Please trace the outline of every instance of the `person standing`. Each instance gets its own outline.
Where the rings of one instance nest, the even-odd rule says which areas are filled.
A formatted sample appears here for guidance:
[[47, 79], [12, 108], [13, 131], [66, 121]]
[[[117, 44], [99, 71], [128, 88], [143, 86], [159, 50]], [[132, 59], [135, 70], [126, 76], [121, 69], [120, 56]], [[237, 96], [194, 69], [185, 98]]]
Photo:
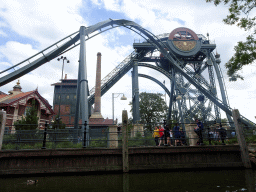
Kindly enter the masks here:
[[197, 126], [194, 131], [195, 131], [195, 132], [198, 136], [199, 137], [199, 141], [196, 143], [199, 145], [204, 145], [203, 140], [203, 135], [202, 134], [204, 127], [203, 123], [198, 119], [196, 119], [196, 122]]
[[155, 127], [152, 137], [154, 137], [154, 139], [157, 147], [159, 144], [159, 138], [160, 136], [158, 127]]
[[166, 143], [164, 144], [171, 145], [170, 138], [170, 133], [169, 126], [167, 125], [165, 125], [164, 132], [165, 137], [166, 141]]
[[220, 124], [219, 133], [220, 138], [222, 142], [222, 145], [225, 145], [224, 140], [226, 139], [227, 133], [226, 135], [226, 131], [222, 126], [222, 124]]
[[180, 128], [180, 135], [181, 145], [186, 145], [186, 134], [184, 130], [183, 132], [183, 128]]
[[159, 129], [160, 139], [159, 146], [160, 146], [164, 139], [164, 128], [160, 126], [159, 125]]
[[177, 122], [176, 124], [173, 128], [173, 132], [175, 141], [175, 146], [177, 146], [180, 141], [180, 128]]
[[173, 134], [172, 130], [169, 131], [170, 137], [170, 145], [173, 146], [174, 146], [173, 135]]

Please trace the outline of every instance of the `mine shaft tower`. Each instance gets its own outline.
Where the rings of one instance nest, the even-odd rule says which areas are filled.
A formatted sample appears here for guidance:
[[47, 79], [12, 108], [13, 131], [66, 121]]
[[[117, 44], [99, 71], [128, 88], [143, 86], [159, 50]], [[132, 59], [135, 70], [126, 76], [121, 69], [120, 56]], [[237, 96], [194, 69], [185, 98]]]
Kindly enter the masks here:
[[[174, 30], [170, 33], [167, 33], [157, 36], [165, 46], [168, 53], [171, 54], [180, 67], [195, 80], [199, 82], [205, 88], [214, 96], [217, 97], [217, 90], [216, 86], [219, 87], [223, 103], [228, 106], [228, 100], [220, 67], [220, 55], [213, 52], [216, 47], [216, 45], [210, 41], [204, 35], [198, 34], [187, 28], [182, 27]], [[213, 121], [220, 122], [221, 118], [219, 108], [214, 102], [210, 100], [189, 81], [184, 78], [182, 74], [176, 70], [173, 63], [161, 54], [151, 42], [133, 43], [134, 49], [138, 52], [144, 52], [147, 54], [138, 61], [140, 66], [147, 65], [146, 63], [154, 63], [157, 67], [154, 69], [160, 71], [164, 70], [169, 75], [167, 76], [170, 80], [171, 85], [169, 94], [170, 98], [169, 105], [169, 110], [167, 119], [171, 119], [171, 114], [176, 114], [178, 117], [178, 121], [183, 122], [191, 122], [195, 116], [199, 117], [204, 121]], [[138, 65], [135, 62], [132, 76], [134, 83], [138, 77], [138, 76], [145, 77], [144, 75], [138, 73], [136, 69]], [[135, 121], [139, 119], [139, 115], [135, 109], [132, 114], [135, 114]], [[133, 86], [133, 91], [138, 90], [136, 82]], [[229, 114], [226, 115], [230, 123], [232, 120]], [[138, 105], [135, 98], [133, 101], [134, 106]], [[133, 97], [137, 97], [136, 93]], [[217, 77], [217, 83], [215, 78], [215, 77]], [[162, 84], [159, 81], [158, 84]], [[163, 83], [161, 86], [164, 87]]]

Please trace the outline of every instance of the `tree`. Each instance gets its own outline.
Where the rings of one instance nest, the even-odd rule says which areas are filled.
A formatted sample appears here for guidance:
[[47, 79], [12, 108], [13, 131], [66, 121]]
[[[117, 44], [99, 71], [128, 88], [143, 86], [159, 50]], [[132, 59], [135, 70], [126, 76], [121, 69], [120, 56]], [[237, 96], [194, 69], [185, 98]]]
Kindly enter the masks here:
[[250, 12], [256, 7], [256, 3], [255, 0], [206, 0], [206, 2], [213, 2], [217, 7], [222, 1], [225, 5], [229, 3], [229, 15], [223, 20], [225, 24], [233, 25], [235, 24], [242, 29], [246, 30], [250, 34], [246, 37], [246, 41], [244, 42], [241, 41], [234, 47], [235, 53], [231, 58], [224, 66], [228, 69], [227, 73], [230, 78], [229, 81], [236, 81], [238, 77], [243, 80], [242, 76], [238, 74], [238, 71], [242, 69], [243, 66], [251, 64], [256, 60], [256, 54], [255, 50], [256, 46], [256, 40], [254, 37], [256, 33], [256, 27], [255, 19], [256, 21], [256, 16], [250, 16]]
[[[167, 106], [164, 100], [161, 96], [163, 95], [159, 93], [156, 93], [158, 94], [152, 93], [141, 92], [139, 96], [140, 103], [139, 108], [141, 120], [141, 123], [145, 124], [145, 125], [148, 129], [152, 131], [154, 126], [159, 123], [163, 122], [167, 115]], [[132, 103], [129, 104], [132, 106]], [[132, 108], [131, 111], [132, 113]]]
[[22, 117], [22, 119], [17, 121], [14, 123], [16, 131], [17, 130], [35, 130], [38, 126], [38, 120], [39, 118], [37, 116], [37, 109], [35, 105], [35, 100], [32, 100], [32, 105], [31, 107], [27, 107], [26, 112], [26, 116], [24, 117]]
[[65, 129], [66, 125], [64, 124], [58, 114], [57, 116], [56, 114], [54, 122], [52, 124], [52, 128], [55, 129]]

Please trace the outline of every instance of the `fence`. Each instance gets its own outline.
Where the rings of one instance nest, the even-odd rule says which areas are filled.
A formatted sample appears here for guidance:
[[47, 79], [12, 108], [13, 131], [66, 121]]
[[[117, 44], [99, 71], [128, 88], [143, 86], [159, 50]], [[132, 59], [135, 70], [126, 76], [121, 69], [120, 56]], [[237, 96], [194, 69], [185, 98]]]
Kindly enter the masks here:
[[[67, 129], [52, 129], [51, 125], [47, 125], [47, 129], [43, 130], [19, 130], [13, 131], [5, 130], [3, 139], [2, 150], [36, 149], [46, 149], [69, 148], [85, 148], [83, 147], [92, 148], [122, 148], [122, 141], [123, 137], [122, 132], [117, 126], [112, 126], [112, 128], [104, 127], [90, 127], [88, 133], [82, 131], [82, 129], [73, 129], [71, 124]], [[197, 145], [198, 137], [194, 131], [196, 124], [184, 124], [185, 129], [179, 137], [174, 136], [173, 125], [172, 123], [169, 127], [165, 126], [166, 130], [164, 132], [166, 136], [161, 141], [161, 138], [155, 139], [153, 136], [154, 131], [143, 128], [149, 126], [145, 125], [140, 125], [140, 129], [134, 130], [133, 125], [128, 125], [128, 147], [152, 147], [160, 145], [163, 146], [193, 146]], [[204, 123], [203, 140], [204, 145], [215, 145], [234, 144], [238, 143], [235, 130], [230, 129], [231, 122], [227, 123], [222, 123], [222, 125], [225, 129], [225, 131], [219, 129], [219, 124], [212, 123]], [[247, 143], [251, 145], [256, 144], [256, 130], [254, 126], [244, 128], [245, 136]], [[89, 141], [86, 147], [86, 141], [83, 140], [85, 134], [89, 134]], [[164, 122], [154, 123], [164, 127]], [[170, 137], [170, 133], [173, 133], [173, 137]]]

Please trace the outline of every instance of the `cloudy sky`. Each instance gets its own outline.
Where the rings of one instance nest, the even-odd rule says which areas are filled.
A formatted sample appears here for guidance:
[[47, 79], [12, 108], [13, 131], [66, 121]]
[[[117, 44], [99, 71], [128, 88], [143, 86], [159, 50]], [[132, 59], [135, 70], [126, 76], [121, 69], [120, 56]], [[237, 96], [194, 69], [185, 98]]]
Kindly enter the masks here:
[[[233, 54], [233, 46], [239, 41], [245, 40], [245, 36], [249, 33], [241, 30], [235, 26], [229, 26], [224, 24], [222, 20], [228, 13], [228, 6], [222, 5], [215, 7], [213, 4], [207, 3], [203, 0], [157, 0], [143, 0], [139, 1], [133, 0], [46, 0], [0, 0], [0, 69], [1, 71], [24, 60], [69, 35], [79, 30], [80, 26], [89, 26], [108, 19], [125, 19], [134, 21], [155, 34], [169, 33], [177, 27], [186, 27], [192, 29], [195, 33], [206, 35], [207, 31], [210, 35], [210, 40], [215, 42], [222, 61], [221, 66], [227, 90], [230, 106], [239, 110], [242, 115], [255, 122], [256, 90], [256, 65], [249, 66], [243, 69], [240, 73], [245, 77], [245, 81], [229, 82], [226, 73], [224, 65]], [[116, 28], [93, 38], [86, 42], [86, 53], [89, 87], [90, 90], [95, 84], [96, 60], [97, 51], [102, 53], [102, 79], [133, 51], [132, 43], [142, 39], [131, 31], [124, 28]], [[20, 78], [23, 93], [38, 88], [40, 94], [48, 100], [51, 105], [53, 102], [53, 88], [52, 84], [60, 81], [62, 63], [55, 59], [40, 67], [30, 73]], [[131, 76], [129, 72], [102, 97], [102, 115], [106, 118], [112, 118], [112, 93], [124, 93], [128, 100], [122, 102], [119, 97], [115, 99], [115, 116], [121, 121], [121, 113], [122, 109], [131, 110], [128, 104], [131, 100]], [[71, 62], [65, 65], [64, 72], [71, 79], [77, 78], [78, 68], [79, 49], [78, 47], [64, 54]], [[147, 79], [139, 78], [140, 92], [144, 91], [154, 93], [164, 93], [160, 86]], [[167, 79], [158, 73], [149, 69], [139, 68], [139, 73], [152, 74], [162, 82]], [[17, 80], [6, 85], [2, 86], [0, 90], [7, 93], [16, 84]], [[166, 86], [170, 87], [167, 82]]]

